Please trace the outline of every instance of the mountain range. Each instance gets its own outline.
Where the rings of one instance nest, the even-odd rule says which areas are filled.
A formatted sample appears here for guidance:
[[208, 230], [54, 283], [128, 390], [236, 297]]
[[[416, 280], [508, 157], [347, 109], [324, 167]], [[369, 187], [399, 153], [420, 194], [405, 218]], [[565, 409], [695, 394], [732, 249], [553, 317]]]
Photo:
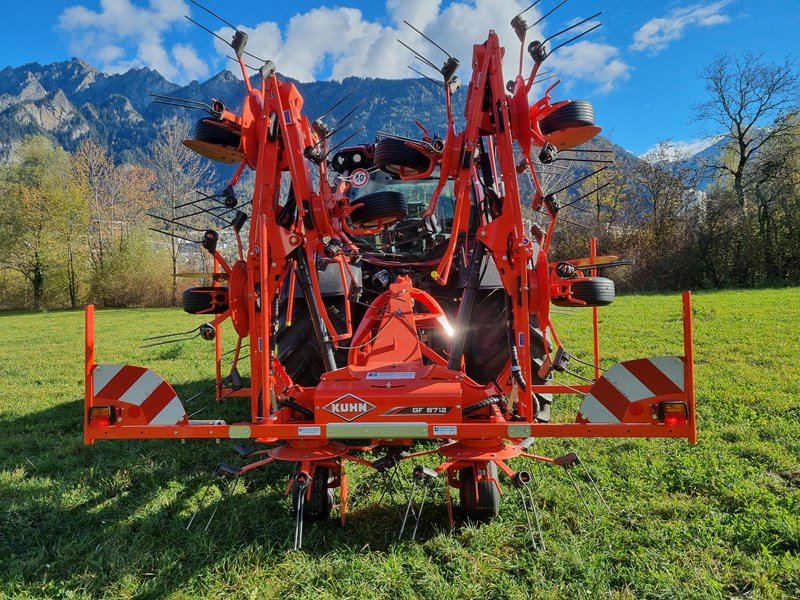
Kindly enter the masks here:
[[[144, 157], [149, 142], [153, 140], [164, 120], [176, 117], [190, 122], [203, 116], [201, 112], [181, 109], [154, 103], [149, 93], [160, 94], [207, 102], [212, 98], [221, 100], [234, 110], [239, 108], [245, 93], [242, 81], [226, 70], [201, 83], [195, 81], [183, 86], [168, 81], [157, 71], [147, 68], [135, 68], [120, 74], [107, 74], [74, 57], [72, 60], [44, 65], [35, 63], [0, 69], [0, 161], [7, 161], [20, 140], [29, 135], [42, 134], [52, 139], [67, 150], [74, 150], [83, 139], [90, 138], [107, 148], [117, 160], [136, 162]], [[419, 135], [419, 129], [413, 124], [417, 119], [435, 132], [444, 133], [445, 119], [441, 92], [435, 84], [424, 79], [388, 80], [351, 77], [340, 81], [323, 81], [297, 84], [305, 99], [305, 113], [316, 118], [349, 92], [353, 94], [325, 120], [330, 125], [356, 105], [354, 122], [366, 128], [356, 139], [360, 141], [372, 139], [377, 131], [384, 130], [404, 135]], [[357, 131], [354, 125], [347, 132]]]
[[[76, 58], [66, 61], [42, 65], [35, 63], [0, 69], [0, 163], [8, 161], [21, 140], [30, 135], [40, 134], [50, 138], [67, 150], [75, 150], [84, 139], [91, 139], [107, 149], [118, 162], [144, 163], [149, 146], [167, 119], [179, 118], [189, 125], [206, 114], [156, 103], [150, 93], [206, 102], [213, 98], [222, 101], [233, 110], [239, 110], [245, 94], [243, 82], [226, 69], [203, 83], [195, 81], [183, 86], [171, 82], [151, 68], [135, 68], [121, 74], [107, 74]], [[350, 94], [325, 120], [329, 128], [353, 109], [352, 124], [333, 138], [334, 145], [355, 132], [352, 143], [370, 142], [379, 130], [419, 138], [421, 131], [414, 122], [423, 123], [433, 133], [445, 134], [446, 118], [442, 91], [436, 84], [425, 79], [394, 80], [350, 77], [341, 81], [295, 82], [305, 99], [304, 112], [313, 120], [324, 113], [339, 100]], [[597, 167], [585, 162], [556, 163], [562, 174], [551, 182], [554, 187], [586, 175]], [[587, 146], [613, 149], [617, 166], [627, 172], [639, 158], [599, 136]], [[460, 123], [467, 90], [461, 88], [454, 97], [454, 111]], [[228, 165], [217, 165], [217, 178], [226, 181], [233, 169]], [[602, 115], [597, 116], [602, 126]]]

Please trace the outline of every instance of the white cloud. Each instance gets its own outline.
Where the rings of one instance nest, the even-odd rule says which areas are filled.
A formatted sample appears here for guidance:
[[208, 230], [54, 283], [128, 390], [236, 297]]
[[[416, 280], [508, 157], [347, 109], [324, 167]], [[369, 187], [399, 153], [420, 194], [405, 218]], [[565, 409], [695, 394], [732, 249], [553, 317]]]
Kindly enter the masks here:
[[[506, 77], [514, 77], [517, 66], [519, 43], [510, 25], [511, 18], [529, 5], [529, 0], [455, 0], [445, 5], [442, 0], [385, 0], [386, 19], [381, 21], [367, 19], [360, 10], [346, 6], [320, 7], [295, 14], [283, 26], [271, 21], [237, 25], [249, 35], [248, 52], [275, 62], [280, 72], [304, 82], [327, 77], [339, 80], [349, 76], [393, 78], [418, 77], [406, 67], [411, 64], [427, 72], [395, 39], [400, 38], [440, 65], [446, 60], [443, 54], [402, 23], [407, 20], [460, 59], [462, 77], [468, 77], [474, 44], [482, 42], [493, 28], [507, 48]], [[59, 27], [72, 35], [73, 52], [96, 62], [106, 71], [119, 72], [134, 66], [149, 66], [173, 81], [183, 82], [208, 75], [206, 64], [192, 47], [184, 44], [166, 44], [165, 38], [183, 24], [183, 15], [190, 11], [185, 0], [100, 0], [100, 10], [94, 11], [79, 5], [68, 8], [60, 16]], [[567, 79], [587, 81], [597, 86], [598, 91], [606, 92], [629, 77], [629, 66], [620, 58], [618, 49], [605, 43], [582, 41], [558, 50], [546, 64], [547, 69], [554, 70]], [[218, 56], [211, 64], [233, 66], [226, 57], [232, 52], [224, 43], [214, 40]], [[544, 32], [541, 24], [528, 32], [528, 40], [543, 38]], [[542, 14], [537, 7], [524, 14], [529, 23], [536, 21]], [[548, 32], [555, 31], [561, 14], [547, 18]], [[231, 39], [233, 32], [229, 27], [216, 32], [226, 39]], [[531, 60], [525, 51], [525, 73], [530, 68]], [[248, 57], [247, 62], [255, 65], [255, 60]]]
[[409, 22], [419, 29], [423, 29], [429, 26], [438, 16], [441, 4], [441, 0], [387, 0], [386, 5], [387, 13], [391, 16], [394, 23], [398, 26], [402, 26], [404, 20]]
[[721, 11], [731, 0], [720, 0], [707, 4], [698, 4], [676, 9], [670, 12], [667, 16], [651, 19], [635, 32], [631, 49], [638, 51], [646, 51], [654, 54], [663, 50], [672, 42], [681, 38], [689, 27], [705, 27], [727, 23], [731, 20], [727, 15], [721, 14]]
[[[620, 59], [618, 49], [610, 45], [589, 41], [580, 41], [563, 48], [553, 55], [548, 66], [553, 69], [563, 78], [580, 79], [592, 82], [597, 85], [597, 91], [601, 93], [608, 93], [620, 82], [626, 81], [630, 76], [630, 66]], [[552, 82], [542, 82], [546, 85]]]
[[[395, 39], [400, 38], [439, 65], [444, 62], [445, 56], [402, 23], [407, 20], [462, 61], [461, 75], [468, 74], [474, 44], [483, 42], [490, 28], [494, 29], [507, 48], [506, 74], [509, 78], [515, 74], [519, 44], [510, 24], [511, 18], [530, 4], [524, 0], [457, 0], [442, 8], [441, 0], [387, 0], [385, 5], [390, 26], [365, 19], [359, 10], [345, 7], [315, 9], [293, 16], [283, 30], [275, 22], [262, 22], [253, 27], [238, 25], [249, 34], [248, 52], [273, 60], [280, 72], [305, 82], [327, 76], [336, 80], [351, 76], [393, 78], [418, 77], [406, 67], [412, 65], [427, 72]], [[599, 92], [608, 92], [619, 82], [629, 78], [629, 66], [620, 58], [618, 49], [608, 44], [583, 41], [561, 48], [545, 65], [568, 78], [576, 78], [596, 84]], [[528, 40], [542, 38], [543, 32], [540, 25], [528, 32]], [[542, 16], [535, 8], [524, 14], [530, 24]], [[216, 42], [217, 51], [222, 55], [231, 53], [224, 43]], [[230, 39], [233, 30], [224, 28], [217, 32], [225, 39]], [[526, 74], [531, 64], [526, 51], [525, 56]]]
[[177, 44], [172, 48], [172, 54], [175, 60], [185, 74], [187, 78], [198, 80], [209, 75], [209, 70], [207, 64], [200, 58], [192, 47], [187, 45]]
[[182, 81], [207, 74], [207, 69], [200, 68], [198, 55], [187, 46], [175, 45], [170, 51], [164, 41], [164, 34], [184, 22], [183, 15], [190, 12], [185, 0], [149, 0], [147, 6], [138, 6], [130, 0], [100, 0], [99, 10], [93, 11], [81, 5], [70, 6], [59, 15], [58, 28], [71, 34], [71, 51], [93, 62], [97, 61], [100, 68], [109, 72], [122, 72], [132, 67], [146, 66], [157, 70], [168, 79]]

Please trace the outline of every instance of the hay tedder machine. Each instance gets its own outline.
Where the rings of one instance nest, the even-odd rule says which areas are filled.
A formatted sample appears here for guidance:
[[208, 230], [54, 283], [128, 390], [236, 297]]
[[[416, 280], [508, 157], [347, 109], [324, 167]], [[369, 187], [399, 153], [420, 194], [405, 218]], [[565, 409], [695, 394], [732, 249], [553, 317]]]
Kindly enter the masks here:
[[[302, 544], [303, 521], [328, 518], [339, 488], [339, 513], [344, 523], [348, 502], [347, 462], [360, 463], [395, 481], [407, 481], [401, 536], [411, 515], [416, 533], [426, 496], [442, 478], [448, 517], [484, 521], [498, 513], [502, 474], [521, 495], [534, 547], [544, 547], [544, 538], [533, 534], [529, 509], [539, 522], [529, 472], [511, 466], [520, 457], [580, 472], [580, 478], [598, 489], [575, 452], [554, 459], [532, 453], [534, 440], [541, 437], [676, 437], [696, 441], [690, 293], [683, 293], [683, 355], [632, 359], [601, 370], [597, 308], [614, 300], [614, 283], [596, 272], [625, 263], [612, 256], [598, 256], [593, 242], [589, 257], [554, 261], [547, 257], [563, 205], [555, 192], [543, 189], [539, 170], [561, 158], [580, 155], [581, 147], [599, 133], [590, 102], [551, 99], [555, 84], [534, 104], [528, 98], [541, 66], [554, 51], [598, 26], [593, 16], [525, 47], [527, 24], [522, 13], [511, 21], [521, 43], [517, 76], [507, 83], [502, 70], [505, 51], [494, 32], [474, 47], [466, 93], [463, 129], [456, 126], [452, 97], [460, 87], [458, 60], [422, 35], [447, 57], [441, 67], [412, 49], [422, 63], [440, 73], [448, 124], [442, 138], [422, 127], [419, 139], [380, 132], [372, 144], [330, 147], [332, 137], [353, 119], [354, 111], [330, 128], [323, 117], [311, 121], [303, 112], [303, 99], [295, 84], [280, 79], [271, 61], [264, 61], [251, 81], [245, 61], [247, 35], [237, 30], [229, 44], [243, 72], [246, 91], [240, 112], [229, 111], [219, 99], [208, 104], [158, 95], [155, 101], [207, 111], [185, 144], [203, 156], [239, 166], [225, 191], [187, 203], [189, 210], [199, 207], [214, 225], [204, 230], [172, 218], [165, 233], [198, 243], [213, 259], [213, 286], [189, 288], [183, 296], [184, 310], [207, 318], [195, 331], [149, 337], [151, 345], [201, 338], [214, 348], [216, 371], [211, 393], [217, 402], [240, 400], [249, 404], [249, 421], [230, 423], [217, 419], [194, 420], [170, 383], [146, 367], [95, 362], [93, 306], [86, 309], [85, 402], [85, 443], [113, 439], [233, 439], [237, 453], [249, 460], [243, 466], [219, 465], [216, 474], [237, 482], [244, 474], [278, 460], [294, 464], [288, 488], [295, 517], [295, 548]], [[588, 307], [593, 313], [593, 377], [576, 382], [569, 365], [578, 359], [566, 350], [551, 319], [551, 307]], [[551, 420], [553, 397], [575, 393], [583, 398], [573, 422]], [[246, 168], [256, 175], [252, 199], [240, 205], [234, 188]], [[396, 471], [421, 454], [440, 454], [439, 467], [414, 466], [410, 479]], [[214, 226], [230, 228], [235, 242], [226, 251]], [[525, 48], [533, 60], [531, 72], [523, 74]], [[522, 180], [530, 181], [531, 197], [522, 198]], [[229, 348], [223, 348], [223, 330], [233, 334]], [[249, 377], [239, 373], [242, 361], [249, 361]], [[451, 487], [459, 492], [456, 508], [451, 500]], [[555, 37], [578, 32], [566, 43]]]

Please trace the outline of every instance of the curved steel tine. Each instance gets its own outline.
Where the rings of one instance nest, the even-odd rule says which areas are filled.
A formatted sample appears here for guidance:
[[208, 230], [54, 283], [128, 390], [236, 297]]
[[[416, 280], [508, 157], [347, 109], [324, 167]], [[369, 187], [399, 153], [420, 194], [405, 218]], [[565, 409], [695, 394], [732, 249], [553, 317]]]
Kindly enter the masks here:
[[601, 501], [605, 508], [610, 512], [612, 512], [606, 501], [595, 481], [592, 477], [584, 463], [581, 461], [580, 463], [584, 472], [590, 483], [590, 484], [594, 489], [598, 497]]
[[198, 508], [194, 512], [187, 525], [186, 530], [189, 530], [201, 508], [202, 504], [210, 489], [213, 484], [214, 479], [219, 472], [219, 464], [213, 472], [209, 481], [205, 488], [200, 500], [198, 504]]
[[411, 540], [415, 540], [419, 525], [422, 515], [428, 491], [429, 485], [424, 485], [423, 489], [423, 493], [421, 503], [416, 515], [416, 519], [414, 528], [411, 536]]
[[417, 483], [415, 478], [412, 483], [412, 487], [410, 495], [408, 497], [408, 501], [405, 513], [402, 521], [400, 530], [398, 536], [398, 540], [401, 540], [403, 535], [408, 517], [411, 510], [414, 497], [416, 491]]
[[537, 25], [545, 19], [552, 14], [567, 2], [569, 0], [564, 0], [541, 17], [527, 28], [529, 29]]
[[573, 476], [570, 471], [570, 467], [564, 466], [564, 469], [570, 481], [577, 493], [590, 516], [594, 516], [594, 515], [579, 487]]
[[310, 484], [308, 482], [304, 485], [298, 484], [295, 479], [294, 484], [298, 485], [300, 492], [298, 495], [296, 508], [295, 525], [294, 550], [298, 550], [302, 549], [304, 517], [303, 513], [306, 496], [306, 490]]
[[584, 31], [570, 39], [562, 43], [550, 50], [549, 54], [551, 54], [560, 48], [565, 46], [578, 39], [584, 36], [600, 27], [603, 23], [598, 23], [598, 24]]
[[226, 496], [232, 496], [238, 484], [239, 478], [237, 475], [232, 485], [226, 481], [225, 491], [221, 495], [216, 504], [213, 510], [203, 531], [207, 532], [217, 512], [221, 502]]
[[578, 22], [551, 35], [544, 39], [541, 43], [543, 44], [562, 34], [574, 29], [596, 17], [600, 16], [602, 13], [602, 11], [594, 14]]
[[422, 37], [445, 54], [449, 59], [454, 57], [447, 51], [437, 43], [414, 26], [406, 20], [403, 20], [403, 24], [404, 23], [416, 32]]
[[546, 552], [546, 547], [543, 536], [539, 515], [538, 508], [534, 500], [531, 489], [527, 485], [529, 499], [534, 515], [536, 525], [542, 550]]

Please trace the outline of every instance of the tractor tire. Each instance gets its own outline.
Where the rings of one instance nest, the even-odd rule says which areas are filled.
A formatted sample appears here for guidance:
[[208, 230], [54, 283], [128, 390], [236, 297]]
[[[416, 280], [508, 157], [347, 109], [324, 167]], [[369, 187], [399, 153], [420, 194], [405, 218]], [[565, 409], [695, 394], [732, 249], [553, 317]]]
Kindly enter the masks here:
[[[328, 467], [316, 467], [311, 485], [311, 490], [310, 497], [306, 497], [303, 507], [303, 519], [309, 521], [323, 521], [329, 518], [334, 501], [334, 497], [333, 490], [327, 486], [330, 476]], [[292, 486], [292, 514], [296, 517], [298, 498], [301, 491], [299, 487]], [[300, 463], [294, 463], [293, 476], [297, 474], [300, 467]]]
[[190, 314], [219, 314], [225, 312], [228, 308], [228, 303], [218, 304], [212, 308], [212, 299], [217, 298], [219, 302], [223, 302], [227, 296], [228, 288], [224, 287], [195, 287], [184, 290], [182, 297], [182, 306], [184, 311]]
[[[577, 281], [572, 284], [572, 297], [585, 302], [587, 307], [596, 307], [609, 305], [615, 300], [615, 285], [613, 281], [607, 278], [601, 277], [594, 277], [581, 281]], [[559, 298], [557, 297], [552, 299], [552, 303], [557, 306], [568, 307], [575, 307], [577, 306], [565, 298]]]
[[241, 135], [228, 129], [212, 119], [205, 118], [198, 120], [195, 126], [193, 138], [198, 141], [222, 145], [234, 148], [238, 148], [240, 144]]
[[594, 115], [594, 108], [590, 102], [581, 100], [577, 100], [557, 109], [541, 120], [539, 124], [542, 134], [548, 135], [561, 130], [577, 127], [587, 126], [591, 126], [595, 124]]
[[[285, 299], [281, 302], [278, 332], [276, 336], [277, 357], [295, 384], [305, 387], [316, 386], [325, 370], [306, 301], [302, 298], [295, 298], [290, 326], [286, 326], [286, 309], [287, 303]], [[335, 296], [324, 299], [332, 322], [336, 326], [344, 329], [344, 296]], [[347, 361], [347, 350], [338, 350], [334, 353], [338, 366], [344, 366]]]
[[405, 197], [401, 192], [393, 191], [383, 191], [361, 196], [350, 202], [359, 206], [350, 213], [350, 219], [356, 226], [367, 227], [375, 226], [380, 218], [387, 224], [401, 220], [408, 215], [408, 203]]
[[[481, 291], [473, 309], [465, 350], [466, 374], [478, 383], [485, 384], [492, 382], [498, 377], [509, 358], [508, 340], [505, 325], [506, 319], [504, 293], [503, 289]], [[544, 340], [539, 329], [536, 315], [530, 317], [532, 383], [536, 385], [546, 385], [550, 380], [539, 377], [538, 372], [543, 363], [545, 352]], [[552, 394], [535, 394], [538, 404], [538, 421], [549, 422]]]
[[[494, 482], [488, 479], [478, 480], [477, 489], [478, 494], [476, 498], [476, 475], [475, 468], [471, 466], [460, 469], [459, 475], [459, 487], [460, 509], [462, 518], [477, 522], [486, 522], [498, 515], [499, 511], [500, 494]], [[488, 462], [487, 474], [497, 480], [497, 468], [495, 463]]]
[[380, 139], [375, 145], [374, 158], [375, 165], [387, 172], [395, 175], [400, 174], [401, 168], [406, 175], [413, 175], [426, 172], [430, 167], [431, 160], [420, 151], [407, 145], [404, 141], [390, 138]]

